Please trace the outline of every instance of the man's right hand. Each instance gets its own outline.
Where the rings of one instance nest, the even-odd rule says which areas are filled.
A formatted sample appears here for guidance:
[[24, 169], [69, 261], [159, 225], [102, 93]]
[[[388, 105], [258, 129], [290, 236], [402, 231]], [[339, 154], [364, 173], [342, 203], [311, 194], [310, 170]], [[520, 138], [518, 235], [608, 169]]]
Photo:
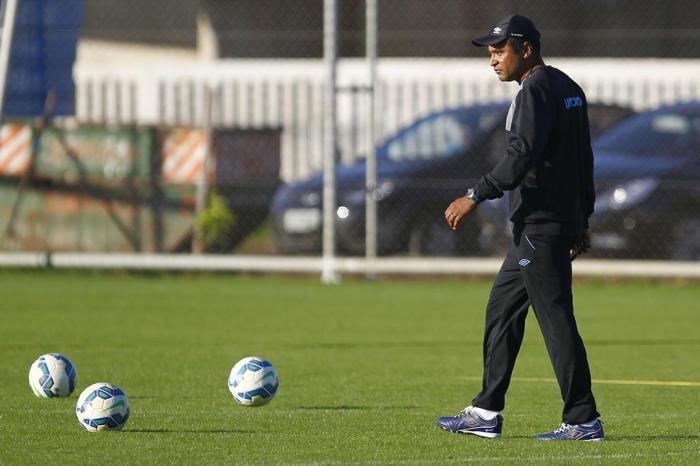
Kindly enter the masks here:
[[463, 196], [457, 199], [450, 204], [444, 214], [446, 221], [450, 228], [456, 230], [461, 220], [472, 212], [476, 207], [478, 203]]
[[570, 256], [572, 261], [581, 254], [585, 253], [589, 250], [591, 246], [590, 230], [585, 228], [575, 241], [570, 251]]

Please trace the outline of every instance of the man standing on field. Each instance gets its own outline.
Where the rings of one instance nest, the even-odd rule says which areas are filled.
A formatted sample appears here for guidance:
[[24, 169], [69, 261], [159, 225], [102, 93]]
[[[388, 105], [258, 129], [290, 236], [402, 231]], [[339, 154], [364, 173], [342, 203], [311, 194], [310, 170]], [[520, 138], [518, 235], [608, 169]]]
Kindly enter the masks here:
[[487, 306], [483, 350], [484, 366], [482, 388], [470, 405], [455, 416], [438, 418], [437, 425], [444, 430], [490, 438], [500, 437], [503, 423], [501, 414], [514, 365], [523, 338], [526, 315], [531, 304], [539, 323], [564, 401], [562, 425], [554, 431], [536, 436], [542, 440], [604, 440], [604, 435], [591, 387], [591, 378], [585, 348], [577, 328], [573, 308], [571, 260], [591, 247], [587, 221], [594, 207], [593, 164], [585, 95], [580, 87], [561, 71], [544, 64], [540, 54], [540, 35], [532, 21], [523, 16], [513, 15], [498, 22], [488, 34], [472, 41], [473, 45], [489, 47], [490, 63], [501, 81], [516, 81], [521, 85], [510, 107], [506, 122], [507, 150], [496, 166], [462, 197], [452, 202], [445, 212], [446, 222], [453, 229], [484, 200], [499, 198], [509, 190], [513, 241], [494, 283]]

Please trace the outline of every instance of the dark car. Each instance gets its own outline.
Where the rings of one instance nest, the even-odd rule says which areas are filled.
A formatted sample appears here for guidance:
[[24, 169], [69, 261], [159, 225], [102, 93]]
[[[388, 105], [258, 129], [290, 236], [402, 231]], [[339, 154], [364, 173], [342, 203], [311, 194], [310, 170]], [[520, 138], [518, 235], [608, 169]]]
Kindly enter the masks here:
[[700, 254], [700, 103], [686, 103], [661, 108], [651, 112], [641, 113], [617, 126], [597, 140], [594, 146], [597, 200], [591, 223], [593, 254], [605, 257], [628, 257], [658, 259], [699, 260]]
[[[489, 104], [448, 109], [431, 114], [402, 129], [379, 146], [377, 150], [378, 187], [375, 192], [378, 214], [378, 252], [385, 255], [408, 252], [423, 254], [475, 254], [478, 248], [474, 240], [479, 234], [475, 226], [460, 229], [458, 235], [445, 226], [442, 214], [449, 203], [461, 194], [495, 163], [492, 157], [494, 145], [500, 145], [508, 103]], [[317, 253], [321, 251], [322, 207], [322, 176], [318, 174], [310, 179], [281, 186], [275, 195], [272, 206], [277, 248], [281, 253]], [[340, 253], [355, 255], [364, 253], [365, 243], [365, 163], [362, 161], [352, 165], [338, 166], [336, 176], [339, 214], [336, 218], [337, 247]]]
[[[505, 121], [509, 103], [503, 102], [448, 109], [431, 114], [400, 130], [378, 147], [378, 188], [375, 192], [378, 212], [378, 252], [383, 255], [402, 253], [429, 255], [473, 255], [490, 253], [497, 238], [505, 235], [506, 217], [495, 207], [499, 233], [491, 235], [487, 232], [494, 229], [487, 214], [480, 222], [480, 215], [464, 222], [456, 232], [449, 229], [444, 222], [443, 213], [446, 206], [492, 168], [505, 151]], [[273, 201], [272, 210], [277, 248], [280, 253], [317, 253], [321, 251], [322, 207], [322, 175], [317, 175], [309, 179], [279, 187]], [[336, 222], [337, 247], [340, 253], [355, 255], [363, 254], [365, 245], [365, 164], [363, 160], [353, 165], [337, 167], [337, 203], [339, 207]], [[592, 118], [592, 131], [598, 131], [597, 123], [606, 127], [630, 114], [630, 110], [617, 107], [591, 106], [590, 112], [600, 108], [600, 118]]]

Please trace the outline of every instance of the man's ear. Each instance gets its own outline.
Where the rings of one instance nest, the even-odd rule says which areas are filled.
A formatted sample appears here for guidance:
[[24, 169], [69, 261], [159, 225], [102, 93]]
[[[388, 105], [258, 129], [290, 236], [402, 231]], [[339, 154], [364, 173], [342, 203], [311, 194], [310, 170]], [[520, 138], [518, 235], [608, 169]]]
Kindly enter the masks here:
[[523, 46], [523, 58], [528, 58], [533, 55], [534, 51], [534, 48], [530, 42], [526, 41], [524, 41]]

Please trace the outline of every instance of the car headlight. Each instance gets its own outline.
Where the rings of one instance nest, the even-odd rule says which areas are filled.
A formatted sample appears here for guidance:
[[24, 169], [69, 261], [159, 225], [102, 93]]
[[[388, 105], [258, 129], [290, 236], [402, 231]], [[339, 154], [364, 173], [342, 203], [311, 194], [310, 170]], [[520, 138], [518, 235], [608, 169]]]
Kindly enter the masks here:
[[383, 180], [385, 181], [380, 182], [378, 186], [374, 189], [373, 196], [374, 200], [379, 201], [383, 200], [387, 197], [393, 192], [394, 188], [394, 182], [387, 180]]
[[605, 192], [596, 199], [595, 208], [595, 212], [603, 212], [609, 210], [620, 210], [642, 202], [650, 196], [658, 186], [658, 180], [653, 178], [645, 178], [643, 179], [637, 179], [616, 187]]
[[300, 201], [303, 206], [310, 207], [315, 207], [320, 205], [321, 199], [321, 194], [317, 191], [309, 191], [303, 192], [300, 196]]
[[347, 219], [350, 214], [350, 210], [345, 206], [339, 206], [336, 212], [336, 214], [339, 219], [343, 220]]
[[[394, 187], [394, 183], [388, 180], [384, 180], [379, 183], [373, 192], [373, 198], [377, 201], [381, 201], [389, 196], [393, 191]], [[365, 198], [366, 188], [351, 191], [344, 195], [343, 198], [348, 204], [361, 204], [365, 202]]]

